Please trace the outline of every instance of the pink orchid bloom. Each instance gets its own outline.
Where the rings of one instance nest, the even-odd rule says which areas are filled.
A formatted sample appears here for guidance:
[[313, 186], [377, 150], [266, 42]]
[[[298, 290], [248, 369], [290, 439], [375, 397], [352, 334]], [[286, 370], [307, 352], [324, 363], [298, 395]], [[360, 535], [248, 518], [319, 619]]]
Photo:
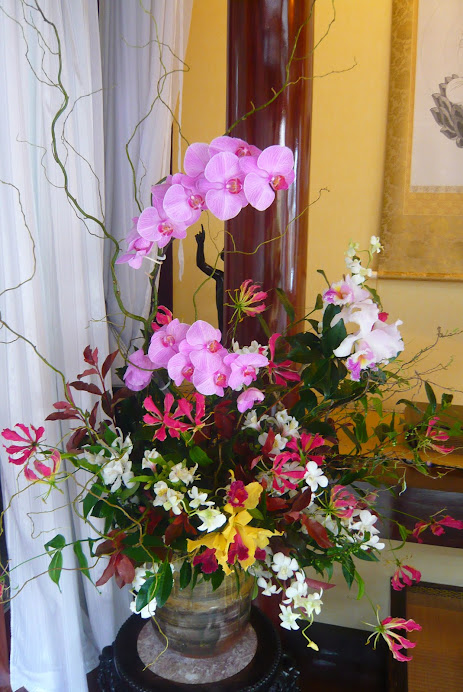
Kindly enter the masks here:
[[169, 393], [165, 395], [164, 404], [164, 413], [155, 405], [151, 396], [146, 397], [143, 403], [146, 410], [150, 412], [143, 417], [144, 422], [148, 425], [158, 425], [162, 426], [155, 432], [153, 438], [163, 442], [166, 439], [168, 430], [170, 436], [176, 438], [180, 438], [180, 432], [184, 432], [189, 429], [189, 425], [178, 420], [183, 414], [178, 408], [174, 414], [170, 413], [174, 400], [173, 394]]
[[172, 238], [182, 239], [186, 237], [186, 231], [187, 225], [182, 222], [177, 222], [167, 216], [166, 212], [158, 206], [152, 206], [144, 209], [139, 218], [137, 228], [139, 235], [147, 241], [156, 242], [159, 248], [163, 248], [169, 243]]
[[393, 618], [390, 616], [381, 621], [375, 628], [374, 633], [368, 637], [375, 636], [375, 645], [379, 636], [383, 637], [396, 660], [403, 662], [412, 660], [412, 658], [401, 653], [401, 649], [406, 649], [413, 648], [417, 645], [392, 630], [402, 629], [408, 632], [422, 630], [421, 626], [411, 619], [406, 620], [402, 618]]
[[391, 579], [391, 584], [393, 589], [397, 591], [401, 590], [407, 586], [411, 586], [413, 582], [418, 583], [421, 579], [421, 572], [418, 570], [408, 565], [401, 565], [399, 564], [398, 568], [395, 572]]
[[194, 366], [188, 353], [180, 352], [169, 358], [167, 369], [169, 376], [178, 387], [186, 380], [191, 383], [194, 372]]
[[353, 381], [360, 381], [361, 371], [366, 369], [377, 370], [376, 361], [376, 356], [366, 341], [359, 341], [356, 345], [356, 352], [348, 358], [346, 362], [346, 367], [350, 372], [350, 376]]
[[207, 209], [205, 195], [198, 185], [199, 180], [182, 174], [176, 174], [173, 178], [173, 182], [166, 194], [163, 201], [164, 210], [168, 217], [174, 221], [190, 226], [198, 220], [203, 210]]
[[248, 202], [243, 190], [244, 175], [240, 167], [240, 159], [229, 152], [222, 152], [213, 156], [207, 164], [204, 171], [205, 181], [204, 186], [206, 203], [209, 210], [218, 218], [223, 221], [236, 217], [243, 207], [247, 206]]
[[214, 394], [222, 397], [224, 394], [224, 389], [228, 384], [228, 380], [231, 370], [223, 361], [221, 353], [211, 352], [205, 349], [200, 350], [192, 350], [189, 356], [193, 365], [194, 369], [192, 377], [192, 382], [197, 391], [204, 395], [210, 395]]
[[228, 384], [233, 390], [238, 391], [244, 386], [248, 386], [257, 379], [258, 368], [268, 365], [268, 358], [258, 353], [240, 354], [233, 353], [224, 357], [224, 363], [231, 368], [231, 373], [229, 379]]
[[211, 574], [218, 569], [218, 563], [215, 554], [217, 549], [213, 548], [207, 548], [201, 553], [196, 555], [193, 559], [193, 566], [200, 565], [201, 567], [201, 571], [205, 574]]
[[162, 327], [152, 335], [148, 351], [148, 355], [153, 364], [154, 368], [166, 367], [172, 357], [179, 352], [179, 344], [184, 340], [185, 336], [191, 326], [184, 323], [180, 323], [178, 319], [174, 319]]
[[439, 536], [444, 534], [444, 527], [454, 528], [458, 530], [463, 530], [463, 521], [455, 519], [448, 514], [437, 521], [433, 519], [429, 522], [421, 521], [416, 523], [412, 535], [420, 544], [424, 541], [419, 536], [428, 528], [430, 528], [433, 534]]
[[445, 442], [449, 440], [449, 435], [442, 430], [436, 430], [435, 427], [440, 420], [440, 419], [437, 415], [429, 420], [428, 425], [426, 432], [426, 437], [432, 441], [429, 446], [436, 451], [445, 454], [452, 452], [454, 450], [454, 446], [446, 446], [438, 444], [435, 444], [435, 442]]
[[212, 156], [221, 152], [227, 151], [235, 155], [239, 158], [246, 156], [252, 156], [256, 158], [263, 152], [258, 147], [251, 145], [239, 138], [224, 136], [213, 139], [209, 146], [209, 151]]
[[348, 519], [352, 517], [355, 509], [358, 507], [358, 499], [342, 485], [336, 485], [331, 489], [330, 508], [331, 512], [336, 516], [343, 519]]
[[133, 391], [139, 391], [145, 388], [151, 380], [154, 369], [154, 365], [148, 356], [144, 354], [143, 350], [141, 348], [129, 356], [129, 364], [123, 377], [125, 383], [128, 388]]
[[4, 446], [7, 453], [9, 462], [17, 465], [21, 465], [28, 461], [31, 456], [36, 454], [39, 448], [38, 446], [40, 441], [43, 436], [45, 431], [44, 427], [35, 428], [32, 424], [29, 428], [23, 424], [19, 423], [14, 426], [22, 430], [23, 436], [14, 430], [6, 428], [2, 431], [2, 435], [5, 440], [21, 443], [17, 445]]
[[222, 356], [226, 356], [227, 352], [220, 342], [222, 337], [220, 330], [215, 328], [208, 323], [202, 320], [197, 320], [188, 329], [185, 336], [185, 340], [181, 345], [179, 351], [187, 354], [193, 350], [205, 350], [213, 354], [217, 353]]
[[153, 331], [157, 331], [163, 326], [168, 324], [173, 321], [173, 314], [169, 309], [164, 306], [158, 306], [157, 315], [156, 313], [155, 321], [151, 322], [151, 327]]
[[126, 239], [128, 246], [127, 252], [122, 254], [116, 261], [116, 264], [128, 263], [132, 268], [136, 269], [140, 268], [144, 257], [149, 256], [154, 246], [154, 242], [145, 239], [141, 237], [137, 230], [138, 217], [133, 218], [133, 219], [134, 226]]
[[244, 191], [247, 201], [255, 208], [262, 211], [268, 208], [275, 199], [275, 192], [279, 190], [286, 190], [295, 179], [294, 166], [294, 157], [292, 152], [287, 146], [273, 145], [266, 148], [257, 158], [245, 156], [240, 159], [241, 168], [245, 174]]
[[232, 481], [232, 482], [228, 491], [227, 496], [228, 503], [234, 507], [244, 507], [244, 504], [247, 499], [249, 495], [242, 481]]
[[275, 383], [280, 386], [284, 386], [287, 380], [292, 381], [300, 381], [300, 375], [296, 372], [288, 368], [293, 364], [289, 359], [278, 363], [274, 363], [275, 351], [275, 346], [277, 339], [282, 335], [277, 333], [270, 336], [269, 343], [270, 359], [268, 365], [268, 372], [270, 380], [274, 379]]
[[370, 298], [370, 293], [365, 289], [363, 289], [353, 281], [351, 275], [347, 275], [345, 278], [338, 282], [331, 284], [330, 288], [323, 293], [323, 300], [327, 303], [342, 306], [358, 303]]
[[239, 412], [243, 413], [247, 410], [253, 408], [255, 403], [263, 401], [265, 397], [264, 393], [256, 388], [252, 387], [245, 390], [238, 396], [237, 401], [237, 407]]
[[187, 148], [184, 159], [184, 170], [188, 177], [192, 178], [196, 178], [205, 172], [204, 171], [211, 157], [208, 144], [204, 143], [193, 143]]

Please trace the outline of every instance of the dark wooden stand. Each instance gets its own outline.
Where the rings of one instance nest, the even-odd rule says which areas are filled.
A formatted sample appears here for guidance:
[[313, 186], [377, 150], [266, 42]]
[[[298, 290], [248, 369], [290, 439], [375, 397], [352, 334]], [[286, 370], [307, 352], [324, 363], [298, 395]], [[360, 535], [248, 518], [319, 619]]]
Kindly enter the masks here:
[[290, 657], [282, 653], [279, 636], [273, 624], [259, 609], [253, 606], [251, 612], [251, 622], [258, 639], [256, 654], [249, 665], [235, 675], [224, 680], [211, 683], [193, 685], [173, 682], [160, 677], [148, 669], [144, 670], [144, 665], [139, 657], [137, 649], [137, 638], [147, 621], [136, 615], [131, 616], [124, 624], [120, 630], [113, 645], [105, 648], [100, 657], [100, 665], [98, 673], [98, 684], [101, 692], [127, 692], [132, 690], [138, 692], [178, 692], [182, 690], [186, 692], [296, 692], [300, 689], [297, 683], [299, 673]]

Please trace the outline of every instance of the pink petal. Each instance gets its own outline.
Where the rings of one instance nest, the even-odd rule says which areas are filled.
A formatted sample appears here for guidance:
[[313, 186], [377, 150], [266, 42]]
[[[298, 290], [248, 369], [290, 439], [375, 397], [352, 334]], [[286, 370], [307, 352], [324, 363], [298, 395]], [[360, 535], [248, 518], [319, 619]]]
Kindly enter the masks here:
[[258, 158], [257, 164], [261, 169], [266, 171], [273, 176], [274, 175], [282, 175], [286, 176], [294, 167], [294, 159], [293, 152], [288, 147], [277, 145], [273, 145], [266, 148]]
[[151, 241], [156, 241], [159, 235], [158, 226], [161, 221], [158, 211], [153, 207], [148, 207], [142, 212], [137, 225], [137, 230], [140, 236]]
[[209, 181], [212, 182], [226, 183], [230, 178], [240, 177], [241, 171], [238, 157], [228, 152], [222, 152], [215, 155], [211, 158], [204, 171], [205, 178]]
[[187, 354], [180, 352], [171, 357], [167, 365], [167, 369], [169, 376], [177, 386], [181, 385], [185, 379], [191, 382], [193, 371], [189, 377], [186, 377], [184, 371], [190, 367], [194, 370], [193, 366], [189, 357]]
[[190, 176], [195, 177], [202, 174], [210, 158], [209, 149], [208, 145], [205, 143], [194, 143], [187, 148], [184, 160], [184, 168], [187, 175]]
[[191, 325], [186, 333], [186, 339], [189, 344], [193, 346], [204, 346], [213, 341], [221, 342], [221, 332], [208, 323], [202, 320], [197, 320]]
[[163, 204], [164, 209], [168, 217], [177, 222], [185, 222], [190, 219], [192, 210], [188, 203], [187, 199], [188, 195], [183, 186], [179, 184], [175, 184], [170, 187], [165, 196]]
[[241, 201], [238, 195], [233, 195], [224, 190], [209, 190], [206, 194], [206, 202], [209, 209], [217, 218], [223, 221], [236, 217], [244, 206]]
[[267, 180], [254, 173], [249, 173], [244, 180], [244, 191], [246, 198], [251, 206], [260, 211], [267, 209], [271, 205], [275, 198], [275, 193], [269, 184]]

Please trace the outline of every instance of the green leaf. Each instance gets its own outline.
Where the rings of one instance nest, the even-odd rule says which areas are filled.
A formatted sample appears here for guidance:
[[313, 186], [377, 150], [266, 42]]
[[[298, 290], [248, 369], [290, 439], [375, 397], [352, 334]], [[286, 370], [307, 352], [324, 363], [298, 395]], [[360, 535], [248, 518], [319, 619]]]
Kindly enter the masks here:
[[104, 489], [98, 484], [94, 484], [91, 488], [89, 492], [84, 499], [82, 504], [84, 517], [86, 518], [101, 496]]
[[217, 590], [222, 583], [224, 579], [225, 575], [222, 569], [218, 568], [216, 571], [212, 573], [211, 578], [211, 582], [213, 591]]
[[264, 518], [262, 513], [259, 509], [255, 508], [253, 509], [249, 509], [248, 511], [251, 516], [255, 519], [258, 519], [263, 520]]
[[406, 542], [407, 538], [408, 538], [409, 532], [403, 525], [399, 524], [398, 525], [398, 529], [401, 537], [404, 542]]
[[355, 566], [351, 557], [349, 555], [345, 560], [342, 565], [342, 572], [346, 582], [349, 588], [350, 589], [354, 580], [355, 574]]
[[155, 596], [156, 587], [157, 583], [157, 575], [149, 577], [143, 584], [139, 590], [136, 598], [136, 602], [135, 606], [137, 612], [140, 612], [146, 605], [152, 601]]
[[103, 434], [103, 438], [108, 445], [111, 446], [114, 441], [117, 437], [117, 433], [116, 433], [112, 430], [105, 424], [103, 422], [103, 425], [105, 425], [105, 430]]
[[74, 543], [73, 548], [79, 564], [80, 570], [91, 582], [92, 580], [89, 571], [88, 566], [88, 562], [86, 557], [83, 551], [82, 546], [80, 541]]
[[180, 570], [180, 589], [185, 589], [189, 584], [191, 580], [192, 574], [192, 568], [191, 563], [187, 560], [185, 560]]
[[343, 320], [341, 319], [332, 327], [325, 332], [322, 338], [324, 349], [325, 355], [331, 355], [336, 348], [338, 348], [341, 343], [347, 336], [347, 332]]
[[425, 382], [425, 389], [429, 402], [432, 414], [433, 413], [435, 413], [437, 405], [436, 397], [435, 396], [434, 392], [431, 386], [428, 382]]
[[151, 476], [145, 475], [141, 475], [139, 476], [134, 476], [131, 480], [133, 481], [131, 482], [146, 483], [153, 483], [154, 485], [155, 479], [151, 474]]
[[48, 569], [48, 573], [52, 581], [59, 586], [59, 582], [61, 574], [63, 563], [63, 559], [61, 550], [57, 550], [53, 555], [50, 562]]
[[261, 327], [268, 338], [270, 338], [271, 334], [270, 328], [269, 327], [267, 323], [263, 317], [262, 314], [258, 314], [257, 317]]
[[330, 282], [328, 280], [324, 270], [320, 269], [317, 269], [316, 271], [323, 276], [328, 286], [330, 286]]
[[139, 487], [139, 483], [135, 483], [133, 487], [129, 488], [125, 488], [122, 492], [119, 493], [119, 500], [124, 501], [136, 493]]
[[275, 291], [285, 311], [289, 317], [292, 323], [295, 319], [295, 312], [293, 307], [287, 295], [284, 290], [280, 288], [276, 288]]
[[323, 329], [323, 333], [326, 333], [331, 327], [331, 323], [334, 317], [341, 311], [341, 307], [333, 304], [328, 304], [324, 312], [322, 325]]
[[61, 534], [57, 534], [55, 537], [44, 545], [45, 549], [49, 552], [54, 550], [58, 550], [60, 551], [65, 547], [66, 543], [65, 537]]
[[373, 398], [371, 401], [376, 412], [381, 419], [383, 416], [383, 407], [381, 399], [377, 398]]
[[441, 399], [441, 403], [442, 409], [448, 408], [452, 402], [454, 398], [452, 394], [444, 393], [443, 392]]
[[356, 599], [356, 600], [360, 600], [363, 596], [365, 591], [365, 585], [364, 581], [360, 575], [357, 571], [355, 571], [354, 578], [358, 585], [358, 593]]
[[376, 554], [372, 552], [368, 552], [361, 549], [356, 553], [355, 557], [364, 561], [374, 561], [378, 563], [379, 559]]
[[189, 455], [192, 462], [196, 463], [200, 466], [207, 466], [213, 464], [214, 462], [206, 453], [203, 449], [198, 446], [194, 446], [189, 449]]
[[323, 307], [323, 299], [321, 294], [318, 294], [316, 298], [315, 307], [314, 305], [314, 310], [321, 310]]
[[172, 590], [173, 584], [173, 578], [170, 563], [167, 561], [160, 566], [157, 576], [157, 582], [155, 594], [158, 607], [162, 607], [168, 599]]

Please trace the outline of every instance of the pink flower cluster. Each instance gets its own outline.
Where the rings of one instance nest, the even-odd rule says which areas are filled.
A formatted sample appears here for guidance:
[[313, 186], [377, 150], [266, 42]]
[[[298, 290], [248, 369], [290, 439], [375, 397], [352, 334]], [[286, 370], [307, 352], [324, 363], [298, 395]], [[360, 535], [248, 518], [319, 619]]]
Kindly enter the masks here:
[[197, 221], [204, 210], [208, 210], [222, 221], [232, 219], [248, 204], [261, 211], [266, 209], [273, 203], [277, 190], [286, 190], [295, 179], [293, 152], [287, 146], [271, 145], [262, 151], [256, 147], [238, 138], [224, 136], [214, 139], [210, 144], [196, 143], [189, 146], [185, 154], [184, 163], [185, 172], [166, 177], [166, 181], [152, 188], [152, 206], [144, 209], [127, 239], [129, 250], [118, 259], [117, 263], [127, 263], [134, 268], [140, 268], [143, 257], [150, 253], [154, 243], [161, 248], [167, 245], [172, 238], [185, 239], [187, 229]]
[[403, 323], [399, 320], [392, 324], [386, 322], [388, 315], [380, 311], [379, 307], [372, 299], [369, 291], [357, 285], [349, 274], [341, 281], [332, 285], [323, 295], [325, 307], [330, 303], [341, 307], [341, 311], [334, 317], [331, 323], [332, 328], [342, 319], [346, 326], [351, 323], [356, 325], [356, 329], [348, 335], [333, 352], [336, 357], [347, 357], [346, 365], [352, 380], [359, 382], [362, 370], [376, 370], [378, 364], [388, 362], [405, 348], [397, 326]]
[[238, 397], [238, 410], [242, 412], [252, 407], [255, 401], [263, 401], [264, 395], [260, 390], [249, 386], [257, 377], [259, 368], [267, 366], [269, 362], [267, 357], [259, 353], [230, 353], [221, 345], [221, 332], [205, 321], [198, 320], [191, 325], [179, 322], [179, 320], [166, 317], [165, 309], [159, 321], [162, 325], [152, 335], [147, 355], [141, 349], [129, 356], [129, 364], [124, 377], [127, 387], [135, 391], [140, 391], [148, 385], [155, 369], [165, 368], [175, 384], [179, 387], [185, 380], [191, 383], [200, 394], [223, 396], [226, 387], [239, 391], [247, 387]]
[[45, 430], [43, 426], [36, 428], [30, 424], [30, 429], [24, 424], [18, 423], [15, 427], [19, 428], [23, 434], [22, 435], [11, 429], [4, 429], [1, 434], [5, 440], [17, 443], [9, 446], [4, 445], [8, 456], [9, 462], [18, 465], [24, 465], [24, 475], [28, 481], [35, 481], [44, 478], [49, 479], [53, 477], [58, 470], [61, 462], [61, 455], [57, 449], [52, 451], [48, 450], [42, 452], [40, 449], [40, 443], [43, 437]]

